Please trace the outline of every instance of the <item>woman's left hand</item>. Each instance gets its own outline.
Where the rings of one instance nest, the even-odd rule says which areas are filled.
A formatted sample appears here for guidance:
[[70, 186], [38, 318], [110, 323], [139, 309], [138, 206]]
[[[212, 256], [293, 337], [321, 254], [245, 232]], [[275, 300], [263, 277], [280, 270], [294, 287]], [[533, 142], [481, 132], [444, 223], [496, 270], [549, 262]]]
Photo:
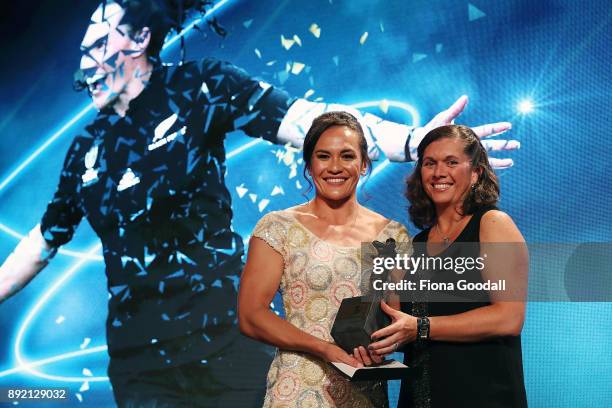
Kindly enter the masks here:
[[382, 339], [370, 344], [368, 348], [372, 354], [376, 354], [380, 356], [384, 356], [396, 352], [400, 345], [414, 341], [417, 334], [417, 318], [413, 316], [392, 308], [383, 301], [381, 301], [381, 308], [392, 320], [391, 324], [373, 333], [371, 337], [374, 340]]

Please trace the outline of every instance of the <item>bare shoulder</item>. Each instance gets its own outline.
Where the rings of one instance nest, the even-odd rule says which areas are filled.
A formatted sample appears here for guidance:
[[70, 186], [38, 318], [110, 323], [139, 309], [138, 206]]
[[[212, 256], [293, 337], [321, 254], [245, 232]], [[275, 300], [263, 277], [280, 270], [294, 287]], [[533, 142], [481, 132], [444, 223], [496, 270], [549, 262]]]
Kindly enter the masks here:
[[361, 221], [367, 225], [371, 225], [375, 230], [379, 230], [385, 227], [390, 221], [389, 219], [378, 213], [365, 207], [362, 207], [362, 211], [363, 217]]
[[296, 217], [300, 219], [307, 218], [314, 218], [315, 216], [305, 204], [301, 204], [282, 210], [282, 213]]
[[524, 240], [518, 228], [510, 216], [505, 212], [498, 210], [489, 210], [482, 217], [480, 225], [480, 237], [482, 242], [523, 242]]

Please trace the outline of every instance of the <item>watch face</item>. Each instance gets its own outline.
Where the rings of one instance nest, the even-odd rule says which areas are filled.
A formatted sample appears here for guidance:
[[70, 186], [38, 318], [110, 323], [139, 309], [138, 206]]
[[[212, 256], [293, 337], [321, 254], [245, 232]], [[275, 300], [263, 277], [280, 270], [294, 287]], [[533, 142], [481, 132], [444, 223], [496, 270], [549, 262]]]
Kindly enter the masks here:
[[429, 335], [429, 319], [425, 318], [419, 318], [417, 322], [418, 328], [418, 337], [421, 339], [428, 339]]

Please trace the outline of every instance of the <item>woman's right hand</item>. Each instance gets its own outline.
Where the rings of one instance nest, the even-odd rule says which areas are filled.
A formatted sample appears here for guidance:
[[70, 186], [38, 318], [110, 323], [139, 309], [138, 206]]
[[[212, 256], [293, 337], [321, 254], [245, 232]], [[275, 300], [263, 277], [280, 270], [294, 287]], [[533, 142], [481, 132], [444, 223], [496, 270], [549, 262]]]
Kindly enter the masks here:
[[327, 362], [339, 362], [344, 363], [356, 368], [360, 368], [363, 367], [363, 364], [352, 356], [347, 353], [342, 349], [338, 346], [332, 343], [326, 342], [321, 349], [319, 356], [321, 358]]

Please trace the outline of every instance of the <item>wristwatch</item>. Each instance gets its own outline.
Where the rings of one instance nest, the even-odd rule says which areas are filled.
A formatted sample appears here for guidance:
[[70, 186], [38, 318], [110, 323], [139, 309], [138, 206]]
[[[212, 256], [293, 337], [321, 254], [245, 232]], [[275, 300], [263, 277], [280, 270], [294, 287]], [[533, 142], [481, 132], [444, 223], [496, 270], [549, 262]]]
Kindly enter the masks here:
[[424, 341], [429, 340], [430, 330], [430, 322], [428, 318], [429, 317], [420, 317], [418, 318], [417, 319], [417, 340]]

